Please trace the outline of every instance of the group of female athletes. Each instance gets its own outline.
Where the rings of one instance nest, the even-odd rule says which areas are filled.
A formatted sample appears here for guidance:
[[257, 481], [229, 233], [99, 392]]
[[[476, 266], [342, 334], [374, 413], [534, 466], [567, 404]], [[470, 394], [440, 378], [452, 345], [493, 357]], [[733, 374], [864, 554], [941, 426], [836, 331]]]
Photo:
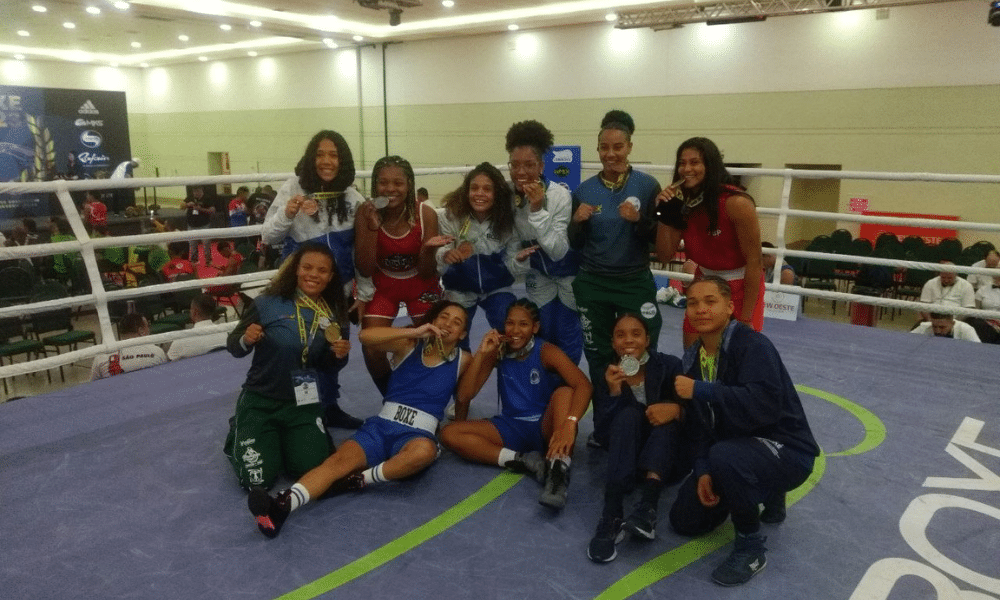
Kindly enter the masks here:
[[[254, 355], [225, 446], [261, 532], [275, 537], [291, 512], [331, 490], [360, 489], [370, 484], [407, 477], [429, 466], [438, 456], [437, 441], [467, 459], [531, 474], [544, 485], [538, 501], [557, 510], [564, 505], [577, 427], [593, 399], [595, 433], [587, 443], [610, 451], [604, 513], [619, 514], [626, 494], [638, 483], [643, 500], [626, 525], [636, 534], [651, 538], [659, 489], [690, 469], [678, 432], [660, 433], [679, 416], [670, 407], [679, 360], [656, 351], [661, 322], [650, 265], [651, 245], [662, 262], [683, 248], [704, 274], [722, 277], [732, 290], [733, 317], [760, 331], [763, 315], [760, 237], [753, 199], [731, 183], [718, 148], [707, 138], [692, 138], [679, 145], [672, 180], [666, 188], [628, 163], [635, 126], [629, 114], [615, 110], [602, 119], [597, 141], [602, 170], [572, 191], [544, 179], [544, 157], [553, 144], [553, 134], [537, 120], [515, 123], [506, 135], [510, 180], [488, 161], [477, 165], [443, 201], [441, 211], [417, 202], [414, 172], [409, 162], [395, 155], [379, 159], [372, 171], [372, 199], [366, 199], [353, 187], [355, 170], [350, 148], [337, 132], [321, 131], [312, 138], [292, 177], [280, 188], [263, 225], [263, 242], [283, 246], [284, 262], [273, 281], [245, 312], [227, 342], [234, 356]], [[384, 400], [379, 414], [362, 422], [339, 409], [337, 374], [347, 361], [350, 311], [357, 311], [364, 362]], [[486, 420], [468, 420], [469, 405], [495, 369], [501, 414]], [[481, 306], [490, 327], [473, 354], [468, 334], [473, 316]], [[325, 427], [358, 428], [357, 433], [334, 451]], [[273, 497], [267, 491], [282, 472], [299, 480]], [[413, 322], [411, 327], [392, 327], [402, 303]], [[517, 299], [511, 285], [523, 275], [528, 298]], [[592, 543], [588, 554], [597, 562], [614, 557]], [[452, 397], [456, 403], [454, 421], [439, 428]], [[696, 330], [685, 320], [685, 347], [697, 338]], [[582, 352], [588, 358], [589, 378], [577, 367]]]

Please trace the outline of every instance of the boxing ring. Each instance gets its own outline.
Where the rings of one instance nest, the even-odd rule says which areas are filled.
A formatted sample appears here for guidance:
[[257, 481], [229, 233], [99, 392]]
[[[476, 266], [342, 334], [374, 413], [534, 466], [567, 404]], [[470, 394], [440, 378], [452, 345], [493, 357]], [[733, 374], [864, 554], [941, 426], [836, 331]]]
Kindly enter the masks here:
[[[259, 535], [221, 447], [249, 361], [215, 353], [0, 405], [0, 526], [3, 542], [0, 583], [8, 598], [357, 598], [801, 598], [986, 600], [1000, 597], [1000, 402], [999, 347], [801, 318], [796, 321], [766, 319], [764, 332], [773, 340], [798, 388], [822, 453], [813, 477], [791, 495], [788, 520], [780, 525], [764, 525], [769, 563], [765, 571], [735, 592], [714, 585], [708, 574], [726, 556], [731, 527], [692, 541], [673, 534], [661, 519], [656, 541], [624, 541], [614, 562], [597, 566], [585, 553], [601, 510], [604, 454], [581, 443], [593, 425], [582, 419], [567, 509], [556, 515], [537, 504], [539, 484], [493, 467], [466, 463], [447, 451], [428, 471], [412, 479], [327, 498], [299, 510], [274, 541]], [[344, 408], [353, 414], [375, 414], [379, 398], [356, 351], [341, 375]], [[200, 284], [188, 282], [108, 292], [96, 284], [95, 294], [0, 310], [0, 316], [84, 304], [106, 310], [106, 301]], [[21, 376], [118, 347], [108, 318], [101, 345], [78, 352], [0, 368], [0, 377]], [[659, 350], [679, 354], [682, 311], [664, 304]], [[917, 303], [770, 285], [807, 296], [905, 306]], [[488, 382], [472, 405], [472, 418], [489, 416], [497, 409], [496, 386]], [[117, 239], [113, 245], [205, 237], [206, 231]], [[70, 246], [5, 248], [0, 256], [67, 252]], [[214, 237], [249, 236], [253, 227], [208, 231]], [[101, 241], [79, 238], [74, 250], [100, 247]], [[659, 507], [663, 518], [674, 496], [667, 489]], [[178, 332], [141, 340], [158, 342], [191, 334]], [[480, 339], [486, 324], [477, 318], [471, 336]], [[339, 444], [350, 432], [331, 430]], [[211, 282], [245, 282], [246, 275]], [[775, 252], [794, 256], [781, 242]], [[951, 310], [961, 315], [989, 311]], [[957, 272], [984, 271], [955, 266]], [[938, 271], [941, 265], [915, 263]]]

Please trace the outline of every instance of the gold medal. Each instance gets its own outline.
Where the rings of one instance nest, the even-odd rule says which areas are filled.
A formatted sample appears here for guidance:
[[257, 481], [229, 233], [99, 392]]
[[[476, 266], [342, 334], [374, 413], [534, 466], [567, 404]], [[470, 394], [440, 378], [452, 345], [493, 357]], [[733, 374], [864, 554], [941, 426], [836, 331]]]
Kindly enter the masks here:
[[310, 197], [304, 200], [302, 204], [301, 210], [308, 216], [313, 216], [318, 212], [319, 208], [318, 204], [316, 200]]
[[333, 200], [337, 198], [341, 195], [341, 192], [314, 192], [316, 193], [309, 194], [308, 197], [316, 201], [320, 201]]
[[341, 332], [341, 328], [339, 323], [333, 322], [326, 327], [324, 331], [324, 337], [328, 343], [332, 344], [342, 339]]
[[427, 341], [429, 342], [425, 345], [424, 354], [428, 356], [432, 354], [436, 350], [443, 361], [447, 359], [444, 349], [444, 345], [443, 341], [440, 337], [434, 336]]

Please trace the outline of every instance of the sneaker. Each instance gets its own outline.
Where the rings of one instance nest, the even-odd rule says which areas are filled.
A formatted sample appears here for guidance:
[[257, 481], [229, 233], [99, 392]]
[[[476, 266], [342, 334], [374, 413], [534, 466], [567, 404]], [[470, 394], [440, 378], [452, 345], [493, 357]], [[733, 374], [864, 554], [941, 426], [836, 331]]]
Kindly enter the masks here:
[[655, 528], [657, 520], [657, 507], [641, 502], [625, 521], [625, 529], [631, 533], [649, 540], [655, 539]]
[[624, 539], [625, 534], [623, 521], [619, 518], [602, 517], [597, 526], [597, 530], [588, 547], [587, 557], [594, 562], [603, 563], [612, 561], [617, 557], [616, 545]]
[[544, 483], [546, 479], [548, 464], [543, 455], [536, 451], [525, 453], [517, 453], [514, 459], [506, 462], [504, 466], [511, 471], [518, 473], [523, 473], [532, 475], [539, 483]]
[[248, 506], [251, 513], [255, 516], [259, 530], [268, 538], [273, 538], [277, 536], [281, 528], [291, 511], [290, 500], [290, 491], [286, 489], [273, 498], [267, 492], [264, 488], [255, 487], [250, 490], [248, 497]]
[[548, 470], [544, 488], [539, 498], [539, 503], [556, 510], [560, 510], [565, 506], [568, 492], [568, 487], [570, 479], [570, 473], [569, 466], [561, 460], [553, 460]]
[[773, 495], [764, 502], [764, 507], [760, 515], [760, 521], [769, 524], [775, 524], [782, 523], [786, 517], [786, 497], [784, 492]]
[[726, 560], [713, 571], [712, 580], [717, 584], [728, 587], [742, 585], [748, 581], [765, 567], [767, 563], [764, 544], [767, 538], [757, 533], [749, 536], [737, 533], [733, 551]]
[[336, 404], [327, 405], [324, 412], [324, 418], [326, 426], [330, 428], [355, 429], [360, 428], [363, 424], [362, 420], [347, 413]]
[[364, 489], [366, 485], [363, 474], [362, 472], [356, 472], [347, 476], [344, 480], [344, 490], [349, 491], [358, 491]]

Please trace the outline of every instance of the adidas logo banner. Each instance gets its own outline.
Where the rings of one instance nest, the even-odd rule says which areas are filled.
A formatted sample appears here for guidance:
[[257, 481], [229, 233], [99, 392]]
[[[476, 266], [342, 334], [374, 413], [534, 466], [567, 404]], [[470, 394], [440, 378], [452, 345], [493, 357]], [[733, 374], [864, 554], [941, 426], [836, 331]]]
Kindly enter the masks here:
[[100, 113], [96, 107], [91, 100], [87, 100], [78, 110], [78, 114], [99, 115]]

